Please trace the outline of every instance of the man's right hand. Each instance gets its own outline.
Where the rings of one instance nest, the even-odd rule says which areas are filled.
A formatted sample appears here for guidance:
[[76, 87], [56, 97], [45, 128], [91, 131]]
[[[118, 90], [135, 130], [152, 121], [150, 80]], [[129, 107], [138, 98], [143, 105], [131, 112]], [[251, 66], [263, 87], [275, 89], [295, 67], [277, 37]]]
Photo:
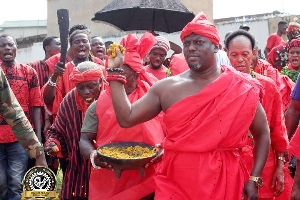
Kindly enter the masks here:
[[99, 166], [99, 167], [108, 169], [109, 170], [113, 170], [113, 169], [112, 165], [110, 165], [106, 162], [102, 160], [101, 159], [98, 155], [95, 155], [94, 159], [95, 165]]
[[45, 151], [47, 155], [55, 156], [59, 151], [59, 149], [57, 145], [53, 142], [48, 143], [45, 147], [44, 145], [44, 151]]
[[51, 78], [52, 81], [55, 82], [56, 82], [57, 77], [61, 76], [63, 75], [65, 71], [65, 67], [64, 63], [60, 62], [58, 62], [55, 66], [53, 74]]
[[254, 181], [250, 181], [250, 180], [246, 182], [243, 190], [243, 195], [246, 195], [248, 197], [247, 200], [257, 200], [258, 198], [258, 190], [257, 186], [256, 186]]

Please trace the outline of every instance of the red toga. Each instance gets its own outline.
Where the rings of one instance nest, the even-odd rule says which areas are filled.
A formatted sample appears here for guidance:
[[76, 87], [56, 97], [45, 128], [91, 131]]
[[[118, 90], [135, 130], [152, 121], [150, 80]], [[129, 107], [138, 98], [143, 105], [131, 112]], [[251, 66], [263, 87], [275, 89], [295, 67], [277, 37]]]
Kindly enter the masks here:
[[254, 70], [257, 73], [268, 77], [272, 79], [275, 83], [276, 84], [282, 98], [282, 102], [284, 111], [286, 110], [290, 102], [290, 95], [293, 89], [295, 84], [290, 78], [285, 75], [281, 75], [277, 69], [273, 68], [271, 64], [264, 60], [260, 59], [259, 59], [257, 64]]
[[150, 67], [150, 65], [146, 66], [145, 67], [145, 71], [152, 74], [159, 80], [160, 80], [167, 77], [167, 68], [163, 65], [158, 69], [154, 69]]
[[163, 147], [165, 151], [158, 176], [156, 178], [156, 199], [188, 199], [192, 200], [207, 199], [241, 199], [243, 187], [249, 175], [246, 168], [242, 163], [241, 154], [241, 148], [246, 144], [248, 131], [254, 117], [259, 100], [259, 89], [252, 82], [241, 76], [235, 70], [223, 67], [223, 72], [218, 79], [204, 88], [197, 94], [189, 96], [175, 104], [166, 111], [165, 118], [165, 123], [168, 130], [167, 135], [163, 143]]

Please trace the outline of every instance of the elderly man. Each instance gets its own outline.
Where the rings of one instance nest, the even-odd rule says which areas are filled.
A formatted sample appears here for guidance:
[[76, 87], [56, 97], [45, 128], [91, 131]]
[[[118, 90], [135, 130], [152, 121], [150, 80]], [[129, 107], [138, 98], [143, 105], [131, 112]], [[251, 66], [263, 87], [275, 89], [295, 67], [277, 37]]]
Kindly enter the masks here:
[[68, 161], [62, 185], [61, 199], [72, 199], [74, 200], [79, 199], [83, 200], [88, 198], [88, 183], [90, 171], [90, 165], [87, 159], [81, 156], [79, 150], [80, 131], [85, 113], [88, 107], [94, 100], [98, 98], [100, 92], [103, 87], [103, 76], [102, 69], [97, 63], [86, 61], [78, 64], [77, 66], [70, 75], [70, 80], [76, 87], [69, 92], [68, 92], [59, 107], [58, 114], [54, 122], [46, 136], [45, 151], [52, 156], [64, 157]]
[[[229, 35], [226, 40], [226, 47], [228, 55], [232, 65], [237, 70], [249, 74], [254, 78], [259, 81], [264, 88], [265, 94], [261, 100], [262, 105], [266, 113], [270, 129], [271, 141], [271, 146], [266, 165], [263, 170], [262, 175], [264, 182], [263, 186], [259, 188], [259, 199], [272, 199], [276, 196], [279, 196], [282, 192], [284, 188], [284, 165], [286, 161], [284, 152], [287, 152], [288, 140], [287, 134], [284, 122], [283, 108], [282, 105], [281, 96], [277, 87], [272, 79], [254, 72], [251, 68], [252, 58], [254, 53], [255, 39], [251, 34], [243, 30], [237, 30]], [[248, 170], [250, 171], [252, 168], [253, 159], [251, 154], [253, 141], [250, 132], [249, 134], [249, 149], [247, 153], [246, 159], [248, 159]]]
[[[156, 177], [156, 184], [155, 199], [241, 199], [243, 192], [251, 199], [257, 199], [257, 186], [262, 185], [260, 176], [268, 154], [270, 139], [269, 130], [265, 114], [259, 100], [260, 90], [257, 85], [233, 69], [217, 65], [215, 55], [218, 50], [220, 38], [216, 26], [207, 20], [203, 13], [199, 13], [193, 20], [184, 27], [180, 35], [183, 45], [183, 51], [190, 69], [183, 73], [159, 81], [150, 88], [146, 95], [137, 101], [131, 104], [126, 95], [123, 84], [118, 80], [110, 82], [113, 104], [120, 127], [130, 127], [142, 122], [150, 120], [162, 111], [165, 112], [164, 121], [168, 132], [162, 143], [164, 153], [160, 169]], [[254, 151], [254, 163], [250, 179], [241, 160], [241, 149], [246, 144], [249, 127], [253, 134], [256, 144]], [[113, 69], [122, 65], [122, 54], [115, 59], [109, 58], [108, 67]]]
[[168, 52], [170, 48], [170, 45], [169, 40], [162, 36], [157, 36], [156, 39], [157, 39], [157, 43], [153, 45], [153, 46], [148, 54], [148, 56], [150, 64], [146, 66], [145, 67], [145, 71], [151, 73], [159, 80], [160, 80], [167, 77], [167, 67], [163, 65], [164, 62], [166, 58]]
[[[92, 169], [90, 180], [90, 200], [105, 199], [121, 199], [125, 200], [140, 199], [148, 199], [152, 197], [155, 189], [154, 177], [156, 166], [150, 166], [145, 169], [145, 177], [141, 177], [137, 170], [127, 170], [123, 171], [121, 177], [118, 179], [113, 171], [104, 168], [108, 168], [101, 159], [93, 154], [94, 150], [101, 145], [112, 142], [119, 141], [142, 142], [153, 145], [160, 144], [164, 136], [163, 130], [160, 123], [160, 119], [157, 117], [148, 121], [130, 128], [121, 128], [117, 122], [112, 103], [110, 88], [102, 92], [98, 98], [97, 103], [93, 103], [89, 108], [86, 114], [81, 132], [80, 148], [82, 153], [86, 158], [90, 158], [95, 161], [96, 166], [102, 167], [104, 169]], [[122, 39], [121, 43], [126, 48], [127, 52], [125, 56], [124, 64], [119, 69], [126, 78], [124, 86], [126, 93], [131, 102], [134, 102], [143, 96], [147, 92], [149, 88], [156, 80], [150, 81], [148, 72], [142, 72], [143, 68], [141, 61], [144, 53], [148, 52], [156, 40], [154, 36], [150, 33], [145, 33], [139, 41], [136, 35], [129, 34]], [[107, 81], [113, 81], [114, 77], [118, 76], [118, 72], [108, 71]], [[96, 141], [95, 145], [92, 141]]]

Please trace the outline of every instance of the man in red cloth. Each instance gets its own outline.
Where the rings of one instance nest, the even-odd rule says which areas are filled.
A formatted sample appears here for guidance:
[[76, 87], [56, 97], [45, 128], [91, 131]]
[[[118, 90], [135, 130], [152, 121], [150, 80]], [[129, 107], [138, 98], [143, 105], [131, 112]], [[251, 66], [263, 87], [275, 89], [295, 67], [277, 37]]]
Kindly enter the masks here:
[[[237, 30], [230, 34], [226, 39], [226, 47], [229, 59], [233, 67], [237, 70], [244, 73], [251, 74], [252, 77], [259, 81], [264, 88], [265, 94], [261, 100], [262, 105], [266, 113], [270, 129], [271, 145], [267, 161], [262, 173], [262, 177], [265, 183], [259, 189], [259, 199], [272, 199], [282, 193], [284, 189], [284, 164], [286, 163], [285, 152], [287, 152], [288, 140], [287, 134], [284, 122], [284, 118], [282, 105], [281, 96], [273, 80], [267, 77], [254, 72], [251, 68], [252, 58], [255, 52], [254, 48], [255, 44], [255, 39], [249, 32], [242, 30]], [[245, 151], [245, 158], [247, 162], [247, 167], [249, 171], [251, 171], [253, 162], [252, 151], [254, 147], [251, 133], [249, 133], [249, 145]]]
[[[243, 194], [248, 195], [249, 199], [257, 199], [257, 187], [261, 182], [260, 176], [268, 154], [270, 139], [269, 130], [265, 114], [259, 100], [259, 96], [261, 91], [258, 87], [259, 83], [255, 84], [247, 77], [231, 68], [217, 65], [215, 55], [218, 51], [220, 38], [216, 26], [207, 20], [202, 11], [189, 23], [183, 29], [180, 35], [183, 45], [183, 51], [190, 69], [183, 73], [161, 80], [154, 84], [142, 98], [131, 104], [127, 98], [122, 82], [117, 80], [110, 83], [113, 104], [117, 119], [121, 127], [130, 127], [142, 122], [150, 120], [162, 111], [165, 112], [164, 121], [167, 129], [166, 136], [162, 143], [164, 153], [158, 174], [155, 178], [156, 182], [155, 199], [189, 199], [193, 200], [204, 199], [241, 199]], [[249, 128], [253, 132], [256, 143], [254, 151], [254, 162], [250, 180], [246, 168], [242, 163], [241, 150], [246, 143]], [[116, 59], [108, 58], [108, 67], [113, 69], [122, 65], [122, 54], [119, 53]]]
[[[121, 128], [117, 122], [112, 103], [110, 89], [108, 88], [101, 93], [97, 101], [90, 106], [86, 114], [81, 131], [80, 149], [82, 154], [87, 158], [91, 156], [97, 166], [101, 166], [102, 169], [93, 168], [90, 177], [90, 191], [89, 199], [115, 199], [130, 200], [147, 199], [152, 197], [155, 189], [154, 175], [156, 166], [152, 165], [145, 169], [145, 177], [141, 177], [138, 170], [124, 170], [119, 178], [117, 178], [115, 172], [110, 170], [111, 168], [105, 166], [102, 160], [93, 154], [96, 148], [107, 143], [119, 141], [141, 142], [149, 144], [153, 146], [160, 143], [164, 137], [164, 135], [160, 121], [157, 117], [148, 121], [130, 128]], [[135, 35], [129, 34], [122, 39], [121, 43], [126, 49], [124, 64], [119, 69], [126, 78], [126, 82], [124, 86], [130, 102], [134, 102], [145, 95], [152, 84], [158, 80], [152, 80], [147, 72], [142, 72], [143, 68], [141, 61], [143, 57], [155, 43], [156, 39], [152, 34], [147, 32], [142, 36], [140, 40]], [[109, 72], [107, 79], [109, 81], [112, 72]], [[96, 141], [94, 145], [93, 141]]]
[[295, 84], [289, 77], [285, 75], [281, 75], [279, 71], [271, 65], [271, 64], [264, 60], [259, 58], [259, 55], [257, 50], [257, 46], [255, 46], [255, 55], [253, 56], [252, 63], [252, 69], [257, 73], [268, 77], [272, 79], [275, 83], [276, 84], [282, 98], [283, 110], [286, 111], [291, 99], [290, 100], [290, 95]]
[[157, 39], [157, 43], [153, 45], [153, 46], [150, 50], [149, 55], [148, 53], [149, 63], [150, 61], [149, 65], [145, 66], [145, 71], [151, 73], [159, 80], [160, 80], [167, 77], [167, 72], [168, 68], [165, 66], [163, 64], [166, 58], [168, 52], [170, 48], [170, 45], [169, 40], [162, 36], [157, 36], [156, 39]]
[[266, 46], [264, 52], [266, 58], [268, 58], [268, 55], [272, 48], [285, 42], [282, 37], [282, 35], [286, 34], [286, 30], [288, 27], [288, 23], [285, 21], [279, 21], [278, 23], [278, 27], [277, 32], [272, 34], [268, 37]]
[[88, 198], [88, 183], [90, 172], [90, 165], [89, 161], [80, 155], [79, 147], [80, 131], [85, 113], [89, 105], [97, 99], [101, 90], [103, 87], [103, 77], [102, 68], [94, 62], [86, 61], [77, 65], [77, 66], [70, 75], [70, 80], [76, 87], [69, 92], [67, 94], [60, 105], [57, 116], [46, 136], [45, 151], [51, 155], [65, 158], [67, 161], [66, 172], [65, 170], [62, 187], [61, 199], [83, 200]]

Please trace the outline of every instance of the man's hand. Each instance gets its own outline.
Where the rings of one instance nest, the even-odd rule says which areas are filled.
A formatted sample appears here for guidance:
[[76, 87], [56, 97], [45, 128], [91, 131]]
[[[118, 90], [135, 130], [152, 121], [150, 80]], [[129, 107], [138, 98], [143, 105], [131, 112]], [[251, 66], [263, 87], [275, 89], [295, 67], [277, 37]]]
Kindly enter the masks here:
[[300, 187], [299, 189], [295, 189], [293, 188], [291, 195], [290, 200], [300, 200]]
[[278, 196], [283, 192], [284, 188], [284, 163], [282, 161], [278, 160], [277, 166], [276, 168], [273, 176], [271, 188], [275, 188], [275, 192], [274, 195], [277, 196]]
[[38, 166], [43, 166], [48, 167], [45, 157], [45, 156], [44, 152], [43, 154], [39, 155], [36, 159], [35, 165]]
[[105, 168], [109, 170], [114, 171], [113, 167], [111, 166], [113, 165], [110, 165], [106, 162], [102, 160], [101, 159], [97, 154], [94, 156], [94, 160], [95, 164], [96, 165], [102, 168]]
[[117, 55], [114, 59], [112, 56], [109, 56], [107, 62], [107, 67], [110, 68], [118, 68], [122, 66], [124, 61], [124, 54], [118, 49], [116, 49]]
[[250, 180], [246, 182], [243, 190], [243, 195], [247, 196], [248, 198], [248, 200], [257, 200], [258, 196], [258, 190], [257, 186], [256, 186], [254, 181], [250, 181]]
[[54, 142], [51, 142], [47, 144], [44, 148], [45, 152], [46, 152], [46, 154], [53, 156], [54, 156], [60, 151], [58, 147]]
[[58, 62], [55, 66], [53, 74], [51, 78], [51, 81], [56, 82], [57, 77], [61, 76], [63, 75], [65, 71], [65, 67], [64, 63], [60, 62]]
[[161, 147], [161, 144], [157, 144], [156, 147], [158, 152], [156, 156], [148, 163], [145, 165], [145, 169], [146, 168], [159, 162], [162, 160], [162, 157], [164, 153], [164, 151]]

